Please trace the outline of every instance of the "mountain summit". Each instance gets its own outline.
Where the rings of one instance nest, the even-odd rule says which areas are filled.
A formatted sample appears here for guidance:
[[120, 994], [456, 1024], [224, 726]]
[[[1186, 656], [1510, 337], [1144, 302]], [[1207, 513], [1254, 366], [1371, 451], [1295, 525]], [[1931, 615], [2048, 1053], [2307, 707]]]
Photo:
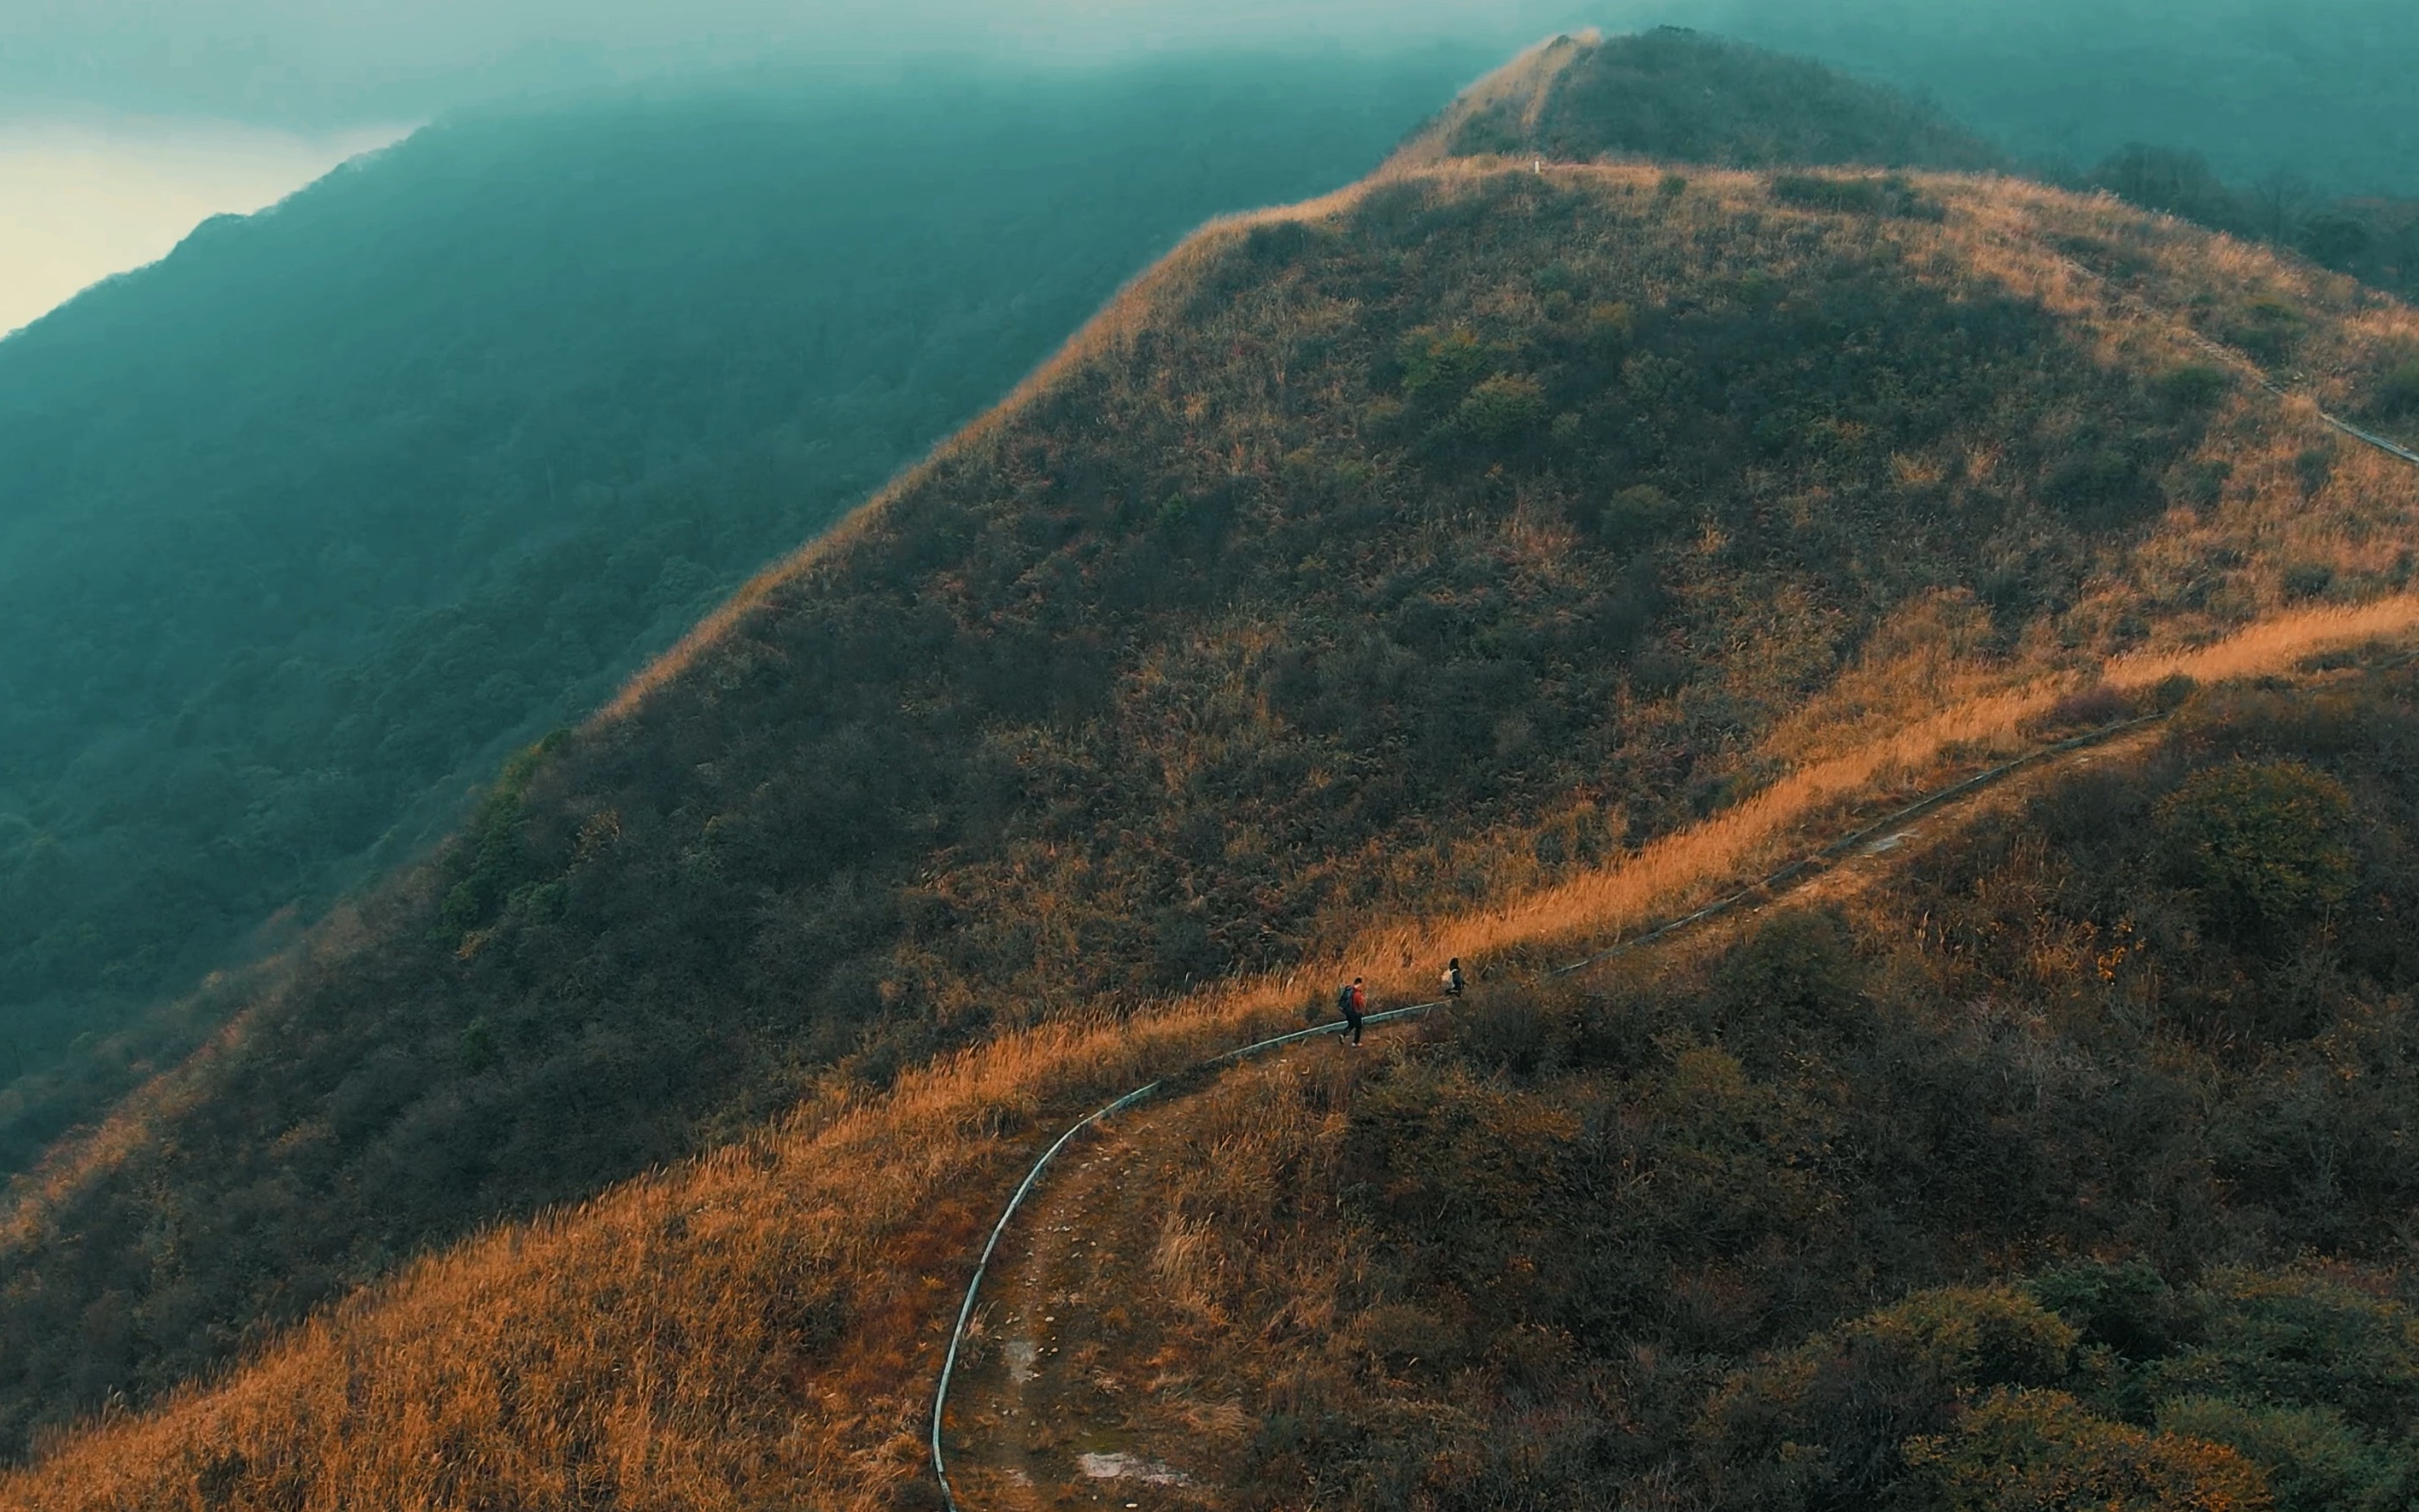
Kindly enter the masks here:
[[1439, 121], [1408, 143], [1396, 161], [1424, 167], [1450, 158], [1534, 156], [1556, 162], [1641, 160], [1753, 168], [1856, 164], [1974, 171], [2005, 167], [2005, 156], [1986, 142], [1903, 94], [1854, 80], [1816, 63], [1676, 27], [1606, 39], [1595, 33], [1560, 37], [1522, 55], [1465, 94]]

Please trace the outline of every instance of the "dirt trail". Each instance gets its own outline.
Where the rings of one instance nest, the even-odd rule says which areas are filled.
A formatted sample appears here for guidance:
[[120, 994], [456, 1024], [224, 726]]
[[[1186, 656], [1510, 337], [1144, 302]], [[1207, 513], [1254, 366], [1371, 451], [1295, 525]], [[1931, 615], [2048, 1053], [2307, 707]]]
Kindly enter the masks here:
[[970, 1330], [971, 1357], [951, 1419], [952, 1475], [963, 1506], [1003, 1511], [1076, 1506], [1197, 1507], [1221, 1477], [1202, 1453], [1223, 1418], [1239, 1429], [1244, 1419], [1240, 1405], [1204, 1411], [1196, 1392], [1166, 1375], [1152, 1294], [1151, 1253], [1166, 1192], [1174, 1180], [1174, 1142], [1184, 1138], [1184, 1103], [1120, 1115], [1019, 1219], [1018, 1250], [999, 1273], [997, 1289]]
[[2149, 724], [2108, 741], [2065, 753], [2012, 779], [1983, 788], [1923, 815], [1868, 837], [1840, 858], [1808, 875], [1796, 886], [1776, 896], [1795, 905], [1843, 900], [1884, 878], [1909, 848], [1923, 845], [1931, 837], [1972, 824], [1984, 815], [2014, 811], [2047, 780], [2096, 764], [2125, 761], [2161, 739], [2164, 724]]

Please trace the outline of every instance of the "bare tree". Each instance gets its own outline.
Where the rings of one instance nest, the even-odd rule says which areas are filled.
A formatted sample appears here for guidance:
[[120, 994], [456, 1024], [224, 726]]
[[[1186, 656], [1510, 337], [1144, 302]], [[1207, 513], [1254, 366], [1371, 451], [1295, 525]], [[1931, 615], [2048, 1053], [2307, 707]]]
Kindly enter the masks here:
[[2279, 243], [2290, 240], [2303, 208], [2315, 198], [2311, 183], [2288, 167], [2281, 165], [2252, 184], [2250, 197], [2258, 216], [2260, 232], [2269, 239]]

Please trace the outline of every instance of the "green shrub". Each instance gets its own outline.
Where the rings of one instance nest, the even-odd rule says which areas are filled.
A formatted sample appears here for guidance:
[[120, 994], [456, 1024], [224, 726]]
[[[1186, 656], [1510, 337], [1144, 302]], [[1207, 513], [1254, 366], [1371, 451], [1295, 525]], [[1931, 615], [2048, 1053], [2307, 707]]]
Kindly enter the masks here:
[[1400, 355], [1403, 393], [1413, 399], [1449, 402], [1466, 393], [1495, 370], [1492, 358], [1472, 333], [1462, 329], [1442, 332], [1428, 331], [1415, 332], [1405, 340]]
[[2296, 457], [2294, 467], [2301, 491], [2305, 498], [2314, 498], [2325, 489], [2332, 478], [2336, 458], [2336, 449], [2330, 443], [2304, 448]]
[[2104, 684], [2098, 684], [2063, 696], [2043, 712], [2024, 721], [2023, 732], [2033, 738], [2050, 738], [2098, 729], [2129, 717], [2136, 711], [2133, 700], [2127, 693]]
[[496, 1039], [492, 1025], [484, 1016], [473, 1019], [463, 1030], [459, 1041], [459, 1057], [465, 1070], [474, 1074], [486, 1069], [495, 1061], [497, 1055]]
[[1918, 1439], [1907, 1446], [1907, 1462], [1950, 1512], [2259, 1512], [2273, 1504], [2265, 1478], [2257, 1466], [2226, 1445], [2169, 1433], [2154, 1434], [2097, 1416], [2072, 1396], [2057, 1391], [1996, 1391], [1960, 1419], [1953, 1433]]
[[1798, 208], [1850, 213], [1880, 214], [1887, 203], [1880, 179], [1866, 177], [1841, 177], [1806, 174], [1777, 175], [1771, 184], [1775, 199]]
[[1934, 221], [1945, 220], [1946, 207], [1921, 194], [1909, 180], [1899, 175], [1881, 177], [1845, 177], [1824, 174], [1780, 174], [1772, 178], [1771, 189], [1776, 201], [1797, 208], [1839, 213], [1901, 217]]
[[2210, 508], [2222, 501], [2226, 484], [2232, 475], [2232, 463], [2214, 459], [2196, 463], [2184, 470], [2175, 491], [2179, 500], [2196, 508]]
[[2301, 562], [2288, 564], [2281, 575], [2281, 585], [2288, 599], [2298, 602], [2315, 598], [2324, 594], [2334, 582], [2334, 569], [2327, 563]]
[[2324, 212], [2311, 218], [2302, 228], [2300, 238], [2302, 249], [2315, 261], [2339, 271], [2350, 271], [2368, 250], [2375, 239], [2368, 225], [2357, 218], [2338, 212]]
[[2180, 409], [2203, 410], [2214, 408], [2233, 387], [2233, 376], [2223, 367], [2207, 363], [2194, 363], [2170, 371], [2160, 381], [2161, 393], [2169, 404]]
[[1857, 1000], [1862, 981], [1848, 929], [1835, 913], [1810, 909], [1794, 909], [1771, 918], [1717, 969], [1712, 996], [1729, 1024], [1754, 1026], [1757, 1040], [1795, 1023], [1830, 1018], [1852, 1011]]
[[2257, 927], [2279, 925], [2315, 914], [2342, 902], [2354, 882], [2355, 863], [2349, 837], [2353, 815], [2351, 796], [2338, 780], [2292, 760], [2240, 762], [2196, 773], [2159, 805], [2157, 819], [2172, 869], [2183, 883], [2197, 889], [2213, 921]]
[[2079, 1335], [2072, 1326], [2023, 1292], [2006, 1288], [1951, 1288], [1921, 1292], [1848, 1326], [1843, 1335], [1852, 1349], [1890, 1354], [1946, 1386], [1965, 1391], [2057, 1381], [2066, 1374]]
[[1544, 417], [1546, 407], [1543, 390], [1535, 380], [1522, 376], [1498, 374], [1478, 383], [1463, 399], [1455, 413], [1454, 427], [1460, 433], [1481, 440], [1502, 441], [1532, 428]]
[[2345, 1422], [2340, 1412], [2330, 1407], [2286, 1407], [2207, 1397], [2183, 1397], [2160, 1405], [2156, 1421], [2161, 1432], [2227, 1446], [2260, 1467], [2274, 1494], [2276, 1512], [2370, 1512], [2407, 1504], [2400, 1495], [2405, 1477], [2391, 1457]]
[[2265, 365], [2275, 365], [2289, 360], [2309, 325], [2303, 313], [2286, 301], [2273, 296], [2258, 296], [2245, 302], [2222, 327], [2223, 337]]
[[1602, 544], [1617, 551], [1631, 553], [1645, 550], [1666, 538], [1686, 517], [1680, 505], [1660, 489], [1648, 484], [1625, 488], [1602, 502], [1590, 522], [1592, 532]]
[[2271, 1273], [2228, 1270], [2214, 1274], [2188, 1298], [2188, 1326], [2196, 1335], [2190, 1347], [2155, 1365], [2148, 1373], [2151, 1394], [2162, 1401], [2197, 1396], [2244, 1402], [2328, 1407], [2365, 1430], [2399, 1436], [2419, 1411], [2419, 1319], [2400, 1304], [2331, 1277], [2300, 1272]]
[[1456, 1014], [1451, 1035], [1462, 1058], [1481, 1070], [1503, 1071], [1521, 1077], [1533, 1076], [1548, 1064], [1554, 1051], [1554, 1025], [1535, 996], [1525, 995], [1492, 996]]
[[570, 737], [567, 731], [558, 730], [509, 759], [462, 835], [448, 845], [440, 866], [449, 884], [440, 903], [439, 935], [449, 943], [455, 941], [492, 918], [525, 877], [527, 863], [520, 839], [529, 788], [547, 759], [562, 748]]
[[2144, 1360], [2165, 1355], [2173, 1344], [2175, 1299], [2159, 1273], [2139, 1259], [2118, 1264], [2088, 1262], [2049, 1271], [2032, 1279], [2025, 1288], [2037, 1302], [2079, 1330], [2083, 1343], [2113, 1350], [2125, 1359]]
[[2371, 403], [2372, 411], [2381, 417], [2392, 419], [2419, 415], [2419, 358], [2412, 358], [2389, 370], [2377, 380]]
[[1707, 1456], [1727, 1462], [1725, 1505], [1867, 1505], [1886, 1494], [1903, 1475], [1903, 1444], [1950, 1427], [1963, 1402], [1980, 1390], [2053, 1382], [2066, 1376], [2076, 1335], [2071, 1327], [2018, 1291], [1989, 1287], [1923, 1291], [1812, 1339], [1799, 1349], [1733, 1376], [1710, 1401], [1699, 1436]]

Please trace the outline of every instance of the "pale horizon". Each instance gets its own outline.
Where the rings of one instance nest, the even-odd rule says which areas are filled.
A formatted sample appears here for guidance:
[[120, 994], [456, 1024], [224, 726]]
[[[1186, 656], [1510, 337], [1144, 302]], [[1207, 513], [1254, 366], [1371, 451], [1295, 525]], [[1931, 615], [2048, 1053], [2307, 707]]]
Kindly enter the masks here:
[[396, 140], [409, 129], [396, 125], [311, 135], [204, 121], [132, 117], [109, 120], [0, 123], [0, 335], [17, 332], [100, 281], [159, 261], [199, 224], [216, 214], [251, 214], [274, 204], [351, 158]]

